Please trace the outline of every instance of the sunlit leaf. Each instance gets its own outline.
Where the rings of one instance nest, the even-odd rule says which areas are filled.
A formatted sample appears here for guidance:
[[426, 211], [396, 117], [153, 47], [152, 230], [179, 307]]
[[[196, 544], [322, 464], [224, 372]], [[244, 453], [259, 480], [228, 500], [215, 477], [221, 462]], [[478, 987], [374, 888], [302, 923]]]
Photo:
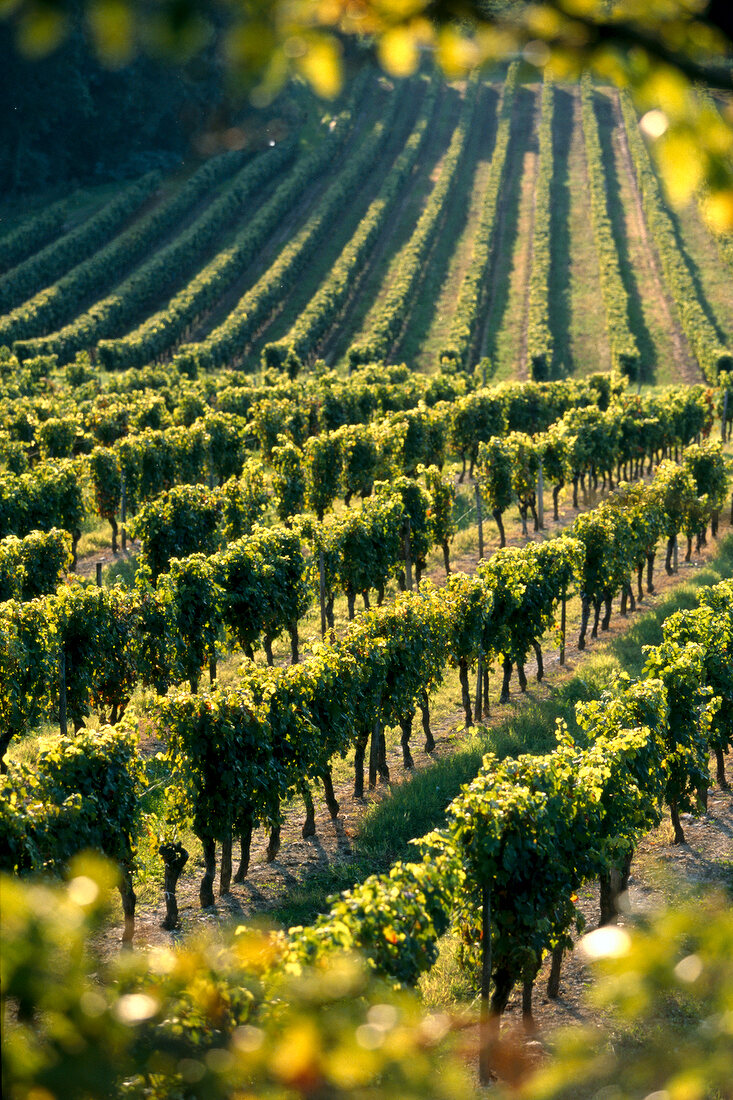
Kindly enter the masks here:
[[88, 9], [88, 19], [97, 50], [103, 61], [111, 66], [116, 67], [129, 60], [133, 50], [134, 23], [132, 10], [126, 0], [93, 0]]
[[438, 37], [437, 55], [441, 66], [448, 79], [457, 79], [467, 74], [480, 60], [480, 55], [476, 42], [470, 37], [461, 33], [453, 27], [447, 27], [442, 29]]
[[399, 77], [406, 77], [410, 75], [416, 70], [419, 59], [419, 53], [417, 44], [411, 28], [402, 26], [388, 30], [379, 40], [379, 58], [384, 68], [392, 75]]
[[27, 6], [22, 13], [18, 26], [17, 39], [20, 51], [31, 59], [43, 57], [52, 51], [60, 44], [67, 30], [67, 18], [63, 11], [58, 8], [44, 4], [40, 5]]
[[701, 184], [704, 177], [704, 166], [699, 146], [692, 135], [686, 132], [668, 131], [660, 140], [656, 148], [656, 152], [669, 196], [673, 204], [680, 205], [687, 201]]
[[335, 38], [324, 35], [308, 39], [306, 52], [296, 62], [297, 66], [318, 94], [326, 99], [333, 99], [341, 90], [343, 79], [340, 48]]

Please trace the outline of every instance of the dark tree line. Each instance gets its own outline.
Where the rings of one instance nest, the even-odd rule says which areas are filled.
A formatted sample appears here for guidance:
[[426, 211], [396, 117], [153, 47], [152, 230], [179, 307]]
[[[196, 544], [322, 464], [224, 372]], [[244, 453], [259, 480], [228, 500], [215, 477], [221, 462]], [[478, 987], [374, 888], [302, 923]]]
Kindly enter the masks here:
[[[228, 94], [226, 72], [206, 50], [187, 64], [169, 64], [138, 54], [130, 64], [118, 69], [105, 68], [96, 57], [83, 24], [80, 4], [73, 28], [58, 49], [39, 59], [25, 57], [17, 50], [12, 26], [0, 20], [0, 194], [33, 192], [59, 184], [100, 182], [131, 177], [155, 168], [169, 170], [189, 155], [219, 151], [228, 146], [225, 135], [234, 122], [242, 126], [242, 99]], [[286, 104], [280, 103], [256, 119], [244, 119], [244, 134], [254, 134], [260, 144], [269, 123], [282, 131], [282, 113], [289, 115], [284, 124], [290, 129], [294, 105], [290, 95]]]

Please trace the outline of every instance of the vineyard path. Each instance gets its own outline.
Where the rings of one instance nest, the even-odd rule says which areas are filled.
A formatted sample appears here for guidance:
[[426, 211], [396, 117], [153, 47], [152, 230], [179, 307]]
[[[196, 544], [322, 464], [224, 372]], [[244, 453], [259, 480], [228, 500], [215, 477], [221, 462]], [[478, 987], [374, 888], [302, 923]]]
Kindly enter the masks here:
[[631, 210], [636, 232], [643, 246], [643, 255], [646, 259], [644, 273], [639, 273], [639, 283], [645, 287], [648, 293], [652, 293], [664, 317], [666, 330], [671, 338], [674, 356], [681, 380], [692, 385], [702, 382], [704, 379], [679, 323], [674, 305], [670, 301], [663, 279], [656, 248], [650, 238], [623, 120], [618, 94], [610, 95], [617, 124], [613, 130], [614, 147], [630, 186], [632, 198]]

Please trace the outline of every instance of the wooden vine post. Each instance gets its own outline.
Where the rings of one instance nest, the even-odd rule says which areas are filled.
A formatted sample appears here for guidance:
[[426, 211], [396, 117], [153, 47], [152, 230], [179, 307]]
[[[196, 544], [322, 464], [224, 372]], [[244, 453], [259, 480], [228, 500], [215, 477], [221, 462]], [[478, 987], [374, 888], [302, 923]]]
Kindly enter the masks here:
[[321, 632], [322, 638], [325, 639], [327, 626], [325, 594], [325, 564], [323, 551], [319, 551], [319, 590], [320, 602]]
[[124, 476], [121, 478], [120, 503], [121, 523], [120, 540], [122, 553], [126, 552], [127, 544], [126, 519], [126, 488]]
[[406, 586], [409, 591], [413, 591], [412, 566], [410, 544], [410, 520], [408, 515], [405, 521], [405, 541], [404, 546], [405, 548]]
[[562, 667], [565, 663], [566, 629], [566, 615], [567, 593], [566, 586], [563, 586], [561, 601], [560, 643], [559, 663]]
[[66, 657], [65, 650], [62, 648], [59, 655], [59, 730], [62, 737], [67, 736], [67, 701], [66, 678]]
[[544, 530], [544, 478], [542, 462], [540, 460], [538, 471], [537, 502], [537, 506], [538, 526], [540, 530]]
[[98, 587], [102, 587], [102, 573], [103, 561], [96, 561], [96, 583]]
[[478, 533], [479, 555], [479, 561], [483, 560], [484, 556], [483, 522], [482, 507], [482, 503], [480, 489], [478, 481], [475, 486], [477, 513]]
[[490, 1003], [490, 996], [492, 961], [491, 940], [491, 891], [488, 885], [482, 887], [482, 942], [480, 1036], [479, 1073], [482, 1085], [491, 1082], [491, 1059], [493, 1040], [493, 1033]]

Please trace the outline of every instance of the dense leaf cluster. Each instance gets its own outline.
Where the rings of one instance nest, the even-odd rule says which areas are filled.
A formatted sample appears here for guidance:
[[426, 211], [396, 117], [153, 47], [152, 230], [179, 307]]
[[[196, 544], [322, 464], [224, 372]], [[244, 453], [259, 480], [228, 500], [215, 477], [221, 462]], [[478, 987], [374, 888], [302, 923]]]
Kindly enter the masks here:
[[12, 599], [27, 600], [55, 592], [72, 563], [72, 539], [68, 532], [52, 527], [49, 531], [33, 531], [21, 539], [12, 534], [0, 540], [0, 603]]
[[[107, 243], [126, 221], [157, 189], [161, 181], [159, 173], [151, 173], [130, 184], [78, 227], [63, 235], [10, 271], [0, 279], [0, 309], [5, 312], [22, 303], [56, 280]], [[16, 319], [12, 316], [3, 320], [2, 342], [7, 343], [23, 333], [24, 306]]]
[[445, 214], [447, 199], [461, 172], [465, 172], [467, 163], [466, 150], [474, 121], [480, 85], [473, 76], [468, 82], [462, 111], [442, 163], [440, 174], [418, 220], [411, 237], [399, 254], [390, 287], [370, 329], [349, 349], [348, 356], [351, 367], [377, 360], [387, 360], [401, 332], [412, 305], [413, 290], [423, 275], [425, 261]]
[[45, 245], [62, 230], [68, 213], [68, 199], [63, 199], [45, 206], [39, 212], [23, 220], [17, 228], [5, 234], [0, 241], [0, 266], [5, 272], [19, 264]]

